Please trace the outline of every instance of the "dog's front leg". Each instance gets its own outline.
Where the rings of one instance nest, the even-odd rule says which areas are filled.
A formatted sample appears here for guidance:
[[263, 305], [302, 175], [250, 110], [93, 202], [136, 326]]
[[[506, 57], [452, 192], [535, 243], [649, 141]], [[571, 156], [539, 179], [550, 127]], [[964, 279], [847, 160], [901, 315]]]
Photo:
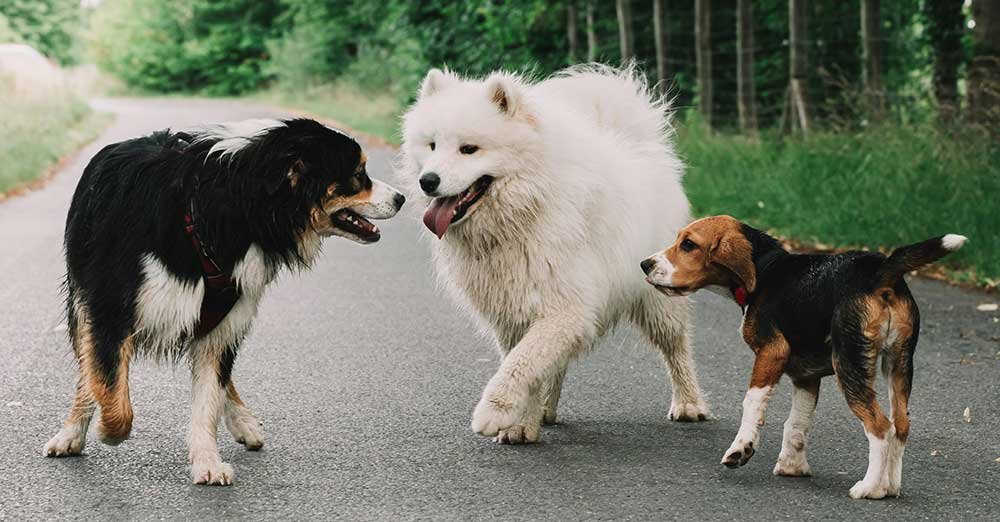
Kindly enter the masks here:
[[782, 334], [776, 334], [776, 338], [764, 345], [755, 348], [756, 356], [749, 388], [744, 398], [741, 424], [736, 437], [721, 461], [723, 465], [733, 468], [745, 465], [755, 453], [759, 440], [759, 427], [764, 423], [764, 415], [769, 399], [783, 372], [789, 353], [789, 347]]
[[474, 411], [471, 426], [475, 432], [485, 436], [496, 437], [499, 443], [529, 443], [538, 441], [542, 419], [542, 408], [540, 402], [541, 386], [555, 376], [580, 349], [590, 343], [594, 335], [592, 323], [582, 321], [583, 315], [564, 311], [541, 318], [535, 322], [516, 346], [504, 358], [498, 371], [487, 385], [479, 402]]
[[200, 350], [195, 347], [192, 360], [192, 414], [189, 438], [189, 457], [192, 481], [196, 484], [215, 485], [229, 485], [233, 483], [234, 471], [231, 465], [222, 462], [217, 445], [217, 429], [226, 399], [225, 381], [222, 380], [221, 356], [213, 350]]

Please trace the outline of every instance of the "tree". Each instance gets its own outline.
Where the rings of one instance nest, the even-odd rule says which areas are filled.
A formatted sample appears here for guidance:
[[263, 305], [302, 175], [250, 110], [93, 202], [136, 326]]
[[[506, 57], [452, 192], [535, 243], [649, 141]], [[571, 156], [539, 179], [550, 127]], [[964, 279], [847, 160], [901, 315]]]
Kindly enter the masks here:
[[1000, 131], [1000, 0], [974, 0], [971, 8], [975, 25], [973, 32], [973, 48], [974, 56], [968, 70], [968, 91], [969, 113], [971, 121], [996, 131]]
[[41, 53], [62, 64], [72, 64], [77, 62], [79, 58], [76, 45], [81, 26], [82, 12], [79, 0], [1, 0], [0, 5], [0, 14], [6, 18], [12, 31], [25, 43], [35, 48]]
[[627, 62], [634, 57], [634, 41], [633, 24], [631, 10], [631, 0], [616, 0], [616, 6], [619, 29], [619, 38], [622, 62]]
[[789, 12], [788, 16], [789, 26], [789, 82], [781, 123], [782, 132], [796, 127], [803, 133], [807, 133], [809, 129], [809, 110], [806, 93], [807, 78], [806, 35], [805, 0], [789, 0]]
[[753, 68], [754, 57], [753, 40], [753, 16], [751, 0], [738, 0], [737, 7], [737, 82], [739, 121], [741, 130], [753, 136], [757, 135], [757, 116]]
[[964, 32], [966, 20], [962, 10], [963, 6], [962, 0], [925, 0], [923, 8], [923, 18], [926, 25], [929, 42], [933, 50], [933, 91], [937, 107], [938, 118], [941, 123], [948, 124], [953, 122], [959, 111], [958, 83], [959, 67], [963, 60], [962, 36]]
[[870, 116], [876, 120], [880, 120], [884, 117], [885, 109], [885, 94], [881, 77], [881, 39], [880, 25], [881, 21], [879, 0], [861, 0], [861, 18], [864, 64], [863, 77], [864, 91]]
[[712, 113], [713, 103], [712, 80], [711, 31], [711, 7], [710, 0], [695, 0], [695, 36], [696, 44], [695, 48], [697, 72], [698, 100], [699, 111], [707, 125], [712, 126]]
[[567, 25], [568, 60], [571, 64], [577, 62], [578, 46], [577, 11], [574, 0], [569, 0], [566, 5]]
[[666, 94], [668, 87], [669, 70], [668, 69], [668, 58], [669, 34], [667, 30], [664, 17], [663, 0], [653, 0], [653, 21], [655, 45], [657, 73], [657, 84], [660, 95]]
[[597, 60], [597, 49], [598, 45], [595, 27], [595, 0], [588, 0], [586, 7], [586, 26], [588, 50], [587, 58], [589, 63]]

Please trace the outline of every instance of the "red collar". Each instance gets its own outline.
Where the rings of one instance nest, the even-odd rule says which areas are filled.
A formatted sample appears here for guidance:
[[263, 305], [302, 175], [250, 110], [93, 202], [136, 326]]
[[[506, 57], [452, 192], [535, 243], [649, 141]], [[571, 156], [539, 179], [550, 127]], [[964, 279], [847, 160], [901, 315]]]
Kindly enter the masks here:
[[747, 292], [745, 288], [741, 287], [737, 287], [732, 290], [734, 297], [736, 301], [740, 306], [745, 308], [747, 304]]
[[230, 272], [224, 271], [212, 258], [210, 248], [198, 235], [194, 211], [193, 201], [184, 215], [184, 230], [189, 237], [202, 268], [205, 291], [201, 305], [199, 321], [194, 332], [195, 337], [200, 337], [212, 331], [228, 314], [240, 297], [240, 291]]

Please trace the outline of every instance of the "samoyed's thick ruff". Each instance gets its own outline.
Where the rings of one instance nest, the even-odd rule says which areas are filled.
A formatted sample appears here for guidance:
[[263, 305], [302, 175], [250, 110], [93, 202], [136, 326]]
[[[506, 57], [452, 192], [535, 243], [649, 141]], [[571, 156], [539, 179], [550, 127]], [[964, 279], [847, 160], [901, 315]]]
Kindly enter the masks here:
[[636, 324], [662, 353], [669, 369], [673, 390], [669, 418], [684, 421], [705, 420], [707, 412], [697, 381], [689, 346], [687, 299], [666, 297], [645, 283], [638, 262], [673, 238], [689, 219], [689, 206], [680, 184], [683, 167], [670, 145], [666, 107], [654, 99], [634, 72], [592, 67], [571, 69], [539, 83], [530, 83], [515, 75], [497, 72], [484, 81], [464, 80], [451, 73], [432, 69], [424, 79], [418, 99], [405, 116], [401, 169], [426, 209], [424, 222], [440, 239], [430, 236], [438, 274], [443, 285], [496, 336], [503, 358], [501, 366], [487, 385], [472, 418], [473, 431], [509, 443], [538, 441], [542, 422], [553, 423], [567, 364], [624, 317]]

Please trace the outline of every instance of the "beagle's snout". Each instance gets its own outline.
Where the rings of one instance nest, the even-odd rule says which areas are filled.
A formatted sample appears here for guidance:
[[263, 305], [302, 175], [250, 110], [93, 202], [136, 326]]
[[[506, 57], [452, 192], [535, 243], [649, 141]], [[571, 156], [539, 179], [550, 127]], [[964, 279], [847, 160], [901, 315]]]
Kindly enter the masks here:
[[640, 265], [644, 273], [647, 275], [652, 271], [656, 264], [655, 260], [651, 258], [647, 258], [640, 263]]

